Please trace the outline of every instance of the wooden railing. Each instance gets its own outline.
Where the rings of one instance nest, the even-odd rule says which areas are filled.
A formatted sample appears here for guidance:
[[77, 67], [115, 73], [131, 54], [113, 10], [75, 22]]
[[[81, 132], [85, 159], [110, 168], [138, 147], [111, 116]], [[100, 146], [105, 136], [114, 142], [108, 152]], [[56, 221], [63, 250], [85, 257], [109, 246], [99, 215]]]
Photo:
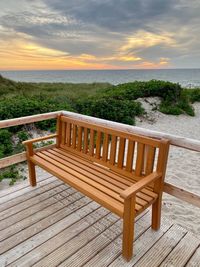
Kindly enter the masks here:
[[[194, 151], [200, 152], [200, 141], [182, 137], [165, 133], [149, 130], [142, 128], [105, 120], [88, 116], [66, 111], [56, 111], [58, 112], [53, 112], [42, 114], [24, 117], [13, 119], [8, 120], [0, 121], [0, 129], [15, 126], [21, 125], [28, 124], [44, 120], [55, 119], [60, 113], [68, 117], [73, 118], [100, 125], [104, 126], [108, 126], [115, 129], [132, 133], [140, 134], [146, 136], [157, 138], [165, 138], [170, 140], [171, 145]], [[187, 202], [200, 208], [200, 196], [193, 193], [187, 191], [169, 183], [165, 182], [164, 187], [164, 192], [165, 192], [171, 195]], [[18, 163], [22, 162], [26, 160], [26, 154], [27, 153], [24, 152], [8, 157], [0, 159], [0, 169]], [[42, 150], [43, 148], [39, 148]]]

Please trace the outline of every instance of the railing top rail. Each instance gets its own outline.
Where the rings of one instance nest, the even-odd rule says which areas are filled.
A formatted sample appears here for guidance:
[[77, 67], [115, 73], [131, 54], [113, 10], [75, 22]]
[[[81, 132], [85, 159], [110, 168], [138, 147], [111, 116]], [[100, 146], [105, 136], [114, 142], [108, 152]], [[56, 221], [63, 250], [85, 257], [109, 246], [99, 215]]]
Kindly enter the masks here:
[[180, 147], [191, 150], [200, 152], [200, 140], [197, 140], [184, 137], [170, 134], [151, 130], [142, 128], [140, 127], [128, 125], [122, 123], [114, 122], [102, 119], [97, 118], [76, 113], [67, 111], [56, 111], [54, 112], [40, 114], [13, 119], [5, 120], [0, 121], [0, 129], [2, 128], [6, 128], [25, 124], [32, 123], [40, 121], [45, 120], [56, 118], [59, 114], [62, 114], [68, 117], [77, 119], [82, 120], [87, 122], [104, 126], [108, 126], [108, 127], [135, 134], [139, 134], [150, 137], [157, 138], [164, 138], [170, 140], [171, 145], [177, 146]]
[[2, 128], [6, 128], [10, 127], [15, 126], [26, 124], [32, 123], [44, 120], [47, 120], [55, 118], [60, 114], [62, 114], [62, 111], [54, 111], [56, 112], [52, 112], [40, 114], [29, 116], [21, 117], [12, 119], [2, 120], [0, 122], [0, 129]]

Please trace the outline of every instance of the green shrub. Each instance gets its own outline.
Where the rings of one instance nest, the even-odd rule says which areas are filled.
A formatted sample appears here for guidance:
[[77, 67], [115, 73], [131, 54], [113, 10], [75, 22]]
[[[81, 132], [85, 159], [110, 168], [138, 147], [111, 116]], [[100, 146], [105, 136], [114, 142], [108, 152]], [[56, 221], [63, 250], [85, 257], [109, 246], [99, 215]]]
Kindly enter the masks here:
[[21, 175], [19, 171], [17, 170], [16, 165], [15, 165], [8, 167], [0, 171], [0, 182], [4, 179], [11, 179], [9, 185], [13, 185], [17, 180], [22, 179], [26, 179], [26, 177]]
[[170, 99], [171, 102], [176, 102], [179, 98], [181, 94], [182, 90], [181, 86], [179, 84], [163, 81], [156, 80], [152, 80], [147, 82], [136, 81], [131, 83], [127, 83], [121, 84], [103, 91], [106, 93], [104, 94], [117, 98], [130, 99], [134, 100], [141, 97], [152, 97], [157, 96], [162, 98], [165, 100], [166, 98]]
[[19, 131], [17, 134], [18, 137], [20, 142], [24, 141], [29, 139], [29, 134], [25, 131]]
[[13, 150], [13, 146], [11, 136], [12, 138], [12, 133], [11, 133], [6, 129], [1, 129], [0, 132], [0, 158], [2, 158], [6, 156], [11, 154]]
[[138, 98], [147, 97], [156, 97], [156, 96], [161, 98], [161, 104], [159, 108], [160, 111], [167, 114], [178, 115], [184, 113], [189, 115], [194, 116], [194, 111], [190, 103], [189, 104], [189, 99], [179, 84], [163, 81], [156, 80], [152, 80], [147, 82], [140, 82], [138, 81], [130, 83], [121, 84], [115, 87], [108, 89], [104, 91], [104, 97], [111, 97], [120, 100], [120, 99], [135, 100]]
[[[21, 96], [17, 96], [13, 99], [14, 98], [7, 98], [0, 100], [0, 120], [16, 118], [16, 117], [20, 117], [33, 115], [43, 113], [50, 112], [58, 110], [73, 110], [70, 104], [64, 99], [60, 100], [60, 98], [51, 99], [44, 95], [38, 95], [40, 96], [28, 97]], [[37, 126], [43, 130], [50, 130], [55, 127], [55, 120], [46, 120], [48, 121], [44, 121], [36, 123]], [[22, 128], [21, 126], [18, 126], [11, 129], [14, 132], [18, 132]]]
[[182, 110], [180, 108], [176, 106], [172, 106], [165, 102], [162, 102], [160, 106], [159, 110], [163, 113], [171, 115], [178, 115], [182, 114]]
[[80, 101], [78, 102], [76, 107], [78, 111], [79, 112], [88, 115], [96, 117], [123, 123], [130, 124], [135, 124], [134, 117], [143, 114], [144, 111], [139, 102], [136, 102], [132, 100], [124, 100], [108, 97], [106, 98], [92, 98], [85, 100]]
[[187, 89], [185, 90], [188, 95], [190, 100], [192, 103], [196, 102], [200, 102], [200, 88], [195, 88], [197, 89]]

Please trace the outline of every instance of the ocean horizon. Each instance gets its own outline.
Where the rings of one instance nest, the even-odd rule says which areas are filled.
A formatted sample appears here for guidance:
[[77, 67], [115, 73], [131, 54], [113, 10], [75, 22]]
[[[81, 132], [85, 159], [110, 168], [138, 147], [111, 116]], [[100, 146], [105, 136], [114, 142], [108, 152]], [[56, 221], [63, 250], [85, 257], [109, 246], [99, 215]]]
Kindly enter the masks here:
[[146, 81], [154, 79], [168, 81], [178, 83], [184, 87], [189, 88], [200, 87], [200, 69], [136, 69], [131, 69], [123, 70], [118, 70], [24, 70], [0, 71], [0, 74], [5, 77], [11, 79], [15, 81], [28, 82], [35, 82], [66, 83], [94, 83], [99, 82], [108, 83], [116, 85], [122, 83], [137, 81]]

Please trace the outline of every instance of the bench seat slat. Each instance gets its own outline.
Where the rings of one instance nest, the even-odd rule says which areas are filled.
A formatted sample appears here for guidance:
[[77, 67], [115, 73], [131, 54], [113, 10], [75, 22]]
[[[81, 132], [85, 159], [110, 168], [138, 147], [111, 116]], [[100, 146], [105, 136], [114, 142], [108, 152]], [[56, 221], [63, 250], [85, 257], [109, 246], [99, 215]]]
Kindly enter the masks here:
[[123, 203], [123, 199], [117, 193], [93, 180], [84, 175], [79, 173], [59, 162], [47, 156], [42, 153], [37, 153], [36, 155], [48, 162], [51, 163], [52, 166], [55, 166], [70, 174], [82, 181], [89, 185], [93, 186], [95, 190], [96, 189], [97, 189], [103, 192], [109, 196], [113, 198], [122, 203]]
[[[126, 187], [123, 188], [127, 188], [127, 186], [131, 186], [133, 183], [137, 181], [137, 179], [129, 179], [129, 178], [117, 173], [117, 174], [111, 170], [107, 170], [103, 167], [95, 164], [90, 160], [86, 160], [86, 158], [83, 159], [80, 155], [74, 154], [70, 151], [62, 150], [64, 149], [53, 148], [52, 151], [55, 151], [65, 156], [69, 159], [69, 158], [73, 160], [74, 162], [78, 162], [82, 164], [81, 167], [87, 166], [88, 167], [94, 171], [96, 171], [102, 175], [103, 174], [121, 183]], [[147, 188], [149, 189], [145, 188], [140, 191], [149, 197], [154, 198], [158, 197], [156, 196], [158, 195], [151, 190], [153, 189]]]
[[84, 182], [79, 179], [68, 173], [56, 166], [52, 166], [52, 164], [43, 159], [36, 155], [32, 156], [30, 160], [47, 171], [53, 175], [58, 177], [62, 180], [82, 193], [91, 198], [106, 208], [107, 208], [116, 214], [121, 217], [123, 217], [123, 204], [102, 192], [98, 190], [99, 189], [94, 190], [94, 187]]
[[[119, 195], [122, 191], [122, 189], [111, 183], [93, 174], [93, 171], [91, 174], [91, 171], [86, 171], [80, 167], [79, 167], [76, 165], [69, 163], [66, 158], [66, 160], [60, 158], [52, 154], [52, 152], [45, 151], [37, 154], [40, 156], [42, 154], [46, 155], [52, 159], [57, 161], [67, 167], [68, 167], [79, 174], [83, 174], [86, 178], [87, 177], [101, 185], [105, 186], [105, 188], [107, 188], [113, 191]], [[144, 198], [136, 196], [136, 203], [140, 205], [144, 206], [148, 205], [148, 201]], [[153, 200], [152, 198], [151, 200]]]
[[[32, 158], [33, 162], [34, 162], [48, 171], [57, 176], [63, 180], [70, 185], [79, 190], [88, 196], [92, 198], [105, 207], [111, 209], [115, 213], [121, 217], [123, 216], [123, 211], [124, 207], [123, 200], [119, 195], [122, 190], [130, 185], [125, 185], [114, 179], [108, 176], [106, 181], [104, 178], [106, 177], [106, 173], [110, 173], [110, 171], [97, 166], [97, 169], [103, 169], [104, 173], [98, 172], [98, 175], [95, 175], [93, 170], [89, 168], [89, 162], [86, 163], [84, 157], [81, 163], [79, 159], [77, 163], [77, 156], [71, 154], [73, 153], [64, 152], [60, 149], [49, 149], [49, 150], [41, 152], [36, 153]], [[138, 192], [136, 197], [136, 201], [135, 210], [137, 214], [141, 213], [145, 208], [154, 202], [156, 198], [142, 192]], [[104, 196], [103, 202], [107, 202], [102, 204], [102, 193]], [[83, 187], [84, 192], [78, 187]], [[116, 178], [119, 174], [114, 174]], [[146, 190], [148, 193], [149, 191], [147, 188]], [[113, 209], [110, 207], [114, 205]], [[83, 164], [84, 161], [86, 165]], [[134, 182], [132, 180], [132, 185]]]
[[[108, 187], [114, 190], [114, 188], [117, 187], [115, 190], [119, 193], [120, 192], [128, 187], [128, 185], [125, 185], [119, 182], [118, 181], [118, 180], [112, 178], [105, 174], [95, 170], [96, 169], [91, 169], [91, 168], [72, 159], [68, 156], [62, 154], [52, 149], [50, 153], [49, 154], [48, 150], [41, 153], [43, 153], [49, 155], [51, 158], [51, 154], [55, 160], [55, 155], [58, 160], [58, 158], [64, 160], [65, 160], [65, 164], [69, 163], [68, 166], [73, 167], [75, 171], [76, 170], [81, 173], [87, 173], [88, 171], [88, 175], [91, 172], [91, 175], [89, 175], [93, 180], [95, 177], [99, 177], [100, 178], [102, 183], [104, 183], [105, 180], [107, 183]], [[148, 201], [146, 202], [151, 202], [157, 196], [152, 196], [143, 192], [139, 192], [138, 194], [137, 192], [137, 196], [143, 200]], [[134, 182], [136, 181], [132, 181], [132, 185]], [[149, 191], [147, 190], [146, 190], [147, 192]]]
[[51, 153], [56, 156], [67, 161], [68, 162], [72, 163], [77, 169], [78, 171], [80, 168], [81, 172], [83, 170], [90, 172], [91, 172], [95, 175], [102, 178], [103, 179], [110, 182], [111, 184], [116, 186], [123, 190], [127, 188], [128, 186], [113, 178], [105, 174], [100, 172], [96, 169], [93, 169], [89, 166], [82, 163], [78, 161], [74, 161], [71, 157], [67, 157], [61, 153], [58, 152], [54, 150], [51, 150]]

